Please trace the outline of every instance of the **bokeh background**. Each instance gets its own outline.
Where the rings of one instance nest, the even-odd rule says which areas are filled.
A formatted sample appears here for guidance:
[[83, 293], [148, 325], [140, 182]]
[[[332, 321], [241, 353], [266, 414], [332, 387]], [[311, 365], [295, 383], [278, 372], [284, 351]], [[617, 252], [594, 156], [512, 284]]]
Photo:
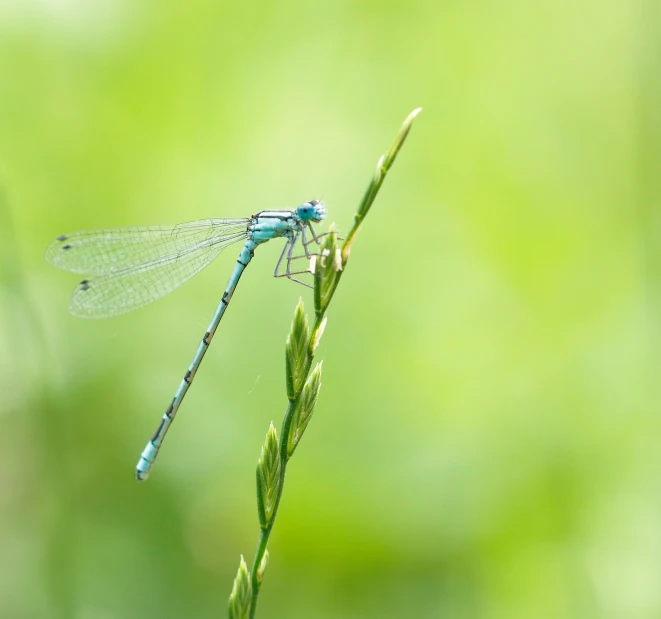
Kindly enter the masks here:
[[312, 422], [290, 466], [257, 616], [265, 618], [661, 618], [661, 283], [659, 13], [658, 3], [582, 0], [436, 2], [227, 2], [207, 0], [0, 0], [0, 618], [9, 619], [222, 618], [241, 553], [250, 562], [258, 538], [253, 471], [270, 420], [279, 425], [285, 409], [284, 342], [299, 295], [312, 307], [309, 291], [271, 276], [280, 245], [261, 246], [234, 299], [148, 483], [135, 483], [132, 470], [206, 329], [239, 249], [229, 249], [212, 266], [170, 297], [131, 315], [104, 321], [80, 321], [67, 314], [68, 296], [79, 277], [54, 270], [42, 260], [45, 248], [57, 235], [79, 229], [235, 217], [322, 197], [339, 228], [346, 231], [379, 155], [389, 147], [404, 117], [416, 106], [424, 107], [364, 226], [333, 304], [318, 356], [324, 360], [323, 390]]

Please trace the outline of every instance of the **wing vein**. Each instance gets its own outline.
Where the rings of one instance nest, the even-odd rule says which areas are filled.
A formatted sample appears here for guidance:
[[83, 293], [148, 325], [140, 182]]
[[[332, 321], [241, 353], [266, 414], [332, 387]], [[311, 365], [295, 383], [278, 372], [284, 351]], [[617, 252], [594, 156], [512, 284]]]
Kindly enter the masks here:
[[244, 240], [247, 236], [248, 219], [214, 219], [188, 223], [170, 227], [136, 227], [77, 232], [59, 237], [47, 250], [46, 259], [56, 267], [88, 276], [75, 288], [69, 310], [76, 316], [88, 318], [103, 318], [127, 313], [158, 299], [179, 287], [212, 262], [228, 245]]

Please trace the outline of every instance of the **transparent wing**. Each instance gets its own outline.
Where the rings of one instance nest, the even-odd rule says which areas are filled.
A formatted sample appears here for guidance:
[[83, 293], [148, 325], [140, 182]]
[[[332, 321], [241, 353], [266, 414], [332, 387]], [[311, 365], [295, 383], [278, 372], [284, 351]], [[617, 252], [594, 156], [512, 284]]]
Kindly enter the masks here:
[[166, 227], [128, 227], [76, 232], [58, 237], [47, 249], [45, 257], [48, 262], [61, 269], [76, 273], [88, 275], [105, 275], [126, 269], [138, 269], [161, 260], [168, 262], [177, 259], [180, 255], [220, 243], [228, 244], [245, 237], [246, 229], [250, 219], [208, 219]]
[[247, 219], [235, 220], [206, 220], [172, 227], [120, 228], [76, 233], [60, 237], [47, 250], [46, 259], [59, 268], [90, 275], [79, 284], [74, 291], [70, 306], [71, 314], [86, 318], [105, 318], [130, 312], [158, 299], [179, 287], [215, 259], [225, 247], [246, 238]]

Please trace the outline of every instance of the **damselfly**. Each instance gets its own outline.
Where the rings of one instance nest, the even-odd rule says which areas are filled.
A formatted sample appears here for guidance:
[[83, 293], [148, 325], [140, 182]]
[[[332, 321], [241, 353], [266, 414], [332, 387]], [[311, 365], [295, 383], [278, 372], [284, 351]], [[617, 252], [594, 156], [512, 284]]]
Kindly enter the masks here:
[[[209, 346], [243, 272], [253, 256], [256, 247], [274, 238], [286, 238], [286, 243], [276, 265], [274, 277], [283, 277], [307, 285], [293, 276], [308, 273], [310, 269], [294, 271], [291, 264], [298, 258], [312, 258], [308, 245], [321, 242], [311, 225], [324, 219], [326, 210], [322, 202], [312, 199], [293, 210], [267, 210], [245, 219], [209, 219], [166, 227], [129, 227], [77, 232], [58, 237], [47, 249], [46, 260], [58, 268], [86, 276], [74, 290], [69, 310], [76, 316], [87, 318], [105, 318], [130, 312], [158, 299], [179, 287], [209, 264], [229, 245], [243, 241], [243, 247], [216, 311], [188, 369], [152, 438], [143, 450], [136, 468], [137, 480], [146, 479], [172, 422]], [[294, 256], [294, 249], [300, 240], [305, 255]]]

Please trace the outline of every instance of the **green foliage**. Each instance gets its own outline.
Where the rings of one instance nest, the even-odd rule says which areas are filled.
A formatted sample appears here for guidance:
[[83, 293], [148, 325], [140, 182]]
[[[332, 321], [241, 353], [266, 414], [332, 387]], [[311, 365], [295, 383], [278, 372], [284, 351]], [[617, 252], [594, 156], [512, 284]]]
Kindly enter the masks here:
[[341, 262], [340, 251], [337, 245], [337, 237], [335, 227], [332, 223], [327, 234], [324, 238], [319, 255], [315, 261], [314, 299], [316, 316], [319, 317], [324, 315], [341, 276], [341, 272], [342, 266]]
[[278, 448], [278, 441], [275, 427], [271, 424], [267, 433], [266, 440], [261, 452], [257, 467], [257, 491], [258, 511], [260, 524], [264, 529], [269, 525], [273, 516], [280, 489], [281, 479], [281, 463]]
[[287, 451], [288, 457], [291, 457], [307, 426], [312, 416], [318, 397], [321, 384], [321, 378], [322, 362], [316, 364], [315, 368], [310, 374], [304, 386], [301, 396], [298, 400], [294, 410], [287, 443]]
[[251, 594], [251, 585], [249, 573], [243, 556], [241, 556], [239, 568], [234, 581], [228, 604], [229, 610], [229, 619], [246, 619], [250, 616]]
[[331, 224], [316, 261], [314, 291], [316, 320], [311, 334], [302, 300], [296, 306], [290, 332], [286, 340], [286, 383], [289, 402], [283, 422], [280, 445], [277, 445], [276, 431], [271, 423], [257, 467], [257, 503], [261, 533], [251, 573], [252, 593], [250, 617], [254, 617], [267, 559], [267, 546], [281, 497], [288, 460], [293, 454], [311, 418], [319, 394], [322, 364], [318, 363], [308, 377], [314, 355], [326, 325], [325, 313], [339, 282], [349, 255], [348, 248], [354, 237], [358, 227], [368, 210], [410, 128], [411, 123], [421, 109], [416, 109], [407, 119], [387, 157], [380, 157], [376, 175], [368, 188], [369, 201], [363, 200], [342, 251], [338, 248], [335, 227]]
[[376, 196], [385, 178], [408, 134], [413, 122], [417, 116], [422, 110], [422, 108], [416, 108], [405, 120], [393, 144], [387, 154], [381, 156], [378, 161], [372, 182], [369, 185], [360, 204], [354, 217], [354, 224], [347, 237], [342, 248], [342, 263], [345, 264], [349, 256], [353, 242], [362, 222], [369, 211]]
[[256, 573], [256, 579], [260, 586], [263, 579], [263, 576], [269, 561], [269, 555], [268, 550], [265, 550], [263, 555], [259, 566]]
[[297, 305], [292, 323], [290, 332], [286, 340], [286, 376], [287, 394], [289, 399], [293, 400], [296, 396], [305, 380], [305, 367], [308, 359], [309, 328], [302, 298]]

